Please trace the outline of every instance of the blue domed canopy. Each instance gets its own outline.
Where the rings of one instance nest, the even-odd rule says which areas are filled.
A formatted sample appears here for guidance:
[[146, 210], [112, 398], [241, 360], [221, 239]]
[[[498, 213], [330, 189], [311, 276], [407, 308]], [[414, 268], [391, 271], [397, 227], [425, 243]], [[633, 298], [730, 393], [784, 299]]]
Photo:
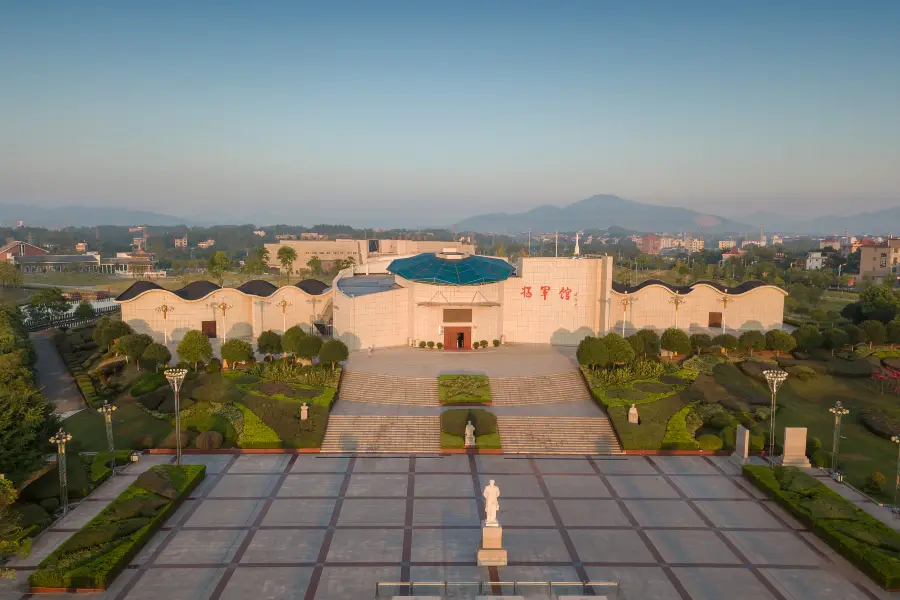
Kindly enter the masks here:
[[514, 267], [502, 259], [451, 252], [425, 253], [408, 258], [396, 259], [388, 266], [387, 270], [397, 276], [416, 282], [444, 285], [475, 285], [493, 283], [504, 281], [513, 274]]

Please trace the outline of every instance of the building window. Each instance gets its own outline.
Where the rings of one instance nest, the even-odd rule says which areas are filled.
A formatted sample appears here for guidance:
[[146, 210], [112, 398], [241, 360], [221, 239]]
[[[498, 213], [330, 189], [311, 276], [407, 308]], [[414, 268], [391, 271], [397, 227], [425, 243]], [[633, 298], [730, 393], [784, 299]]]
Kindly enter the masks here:
[[886, 267], [887, 265], [887, 255], [884, 253], [882, 253], [881, 256], [881, 267]]
[[708, 328], [722, 328], [722, 312], [709, 312]]
[[211, 321], [201, 321], [201, 332], [211, 339], [217, 337], [216, 332], [216, 321], [215, 320]]

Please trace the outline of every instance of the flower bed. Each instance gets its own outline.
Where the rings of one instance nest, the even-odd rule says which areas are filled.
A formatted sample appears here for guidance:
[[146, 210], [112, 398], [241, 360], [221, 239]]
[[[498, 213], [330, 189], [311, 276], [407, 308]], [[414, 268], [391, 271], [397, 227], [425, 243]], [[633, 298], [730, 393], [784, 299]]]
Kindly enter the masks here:
[[490, 404], [492, 399], [488, 377], [483, 375], [439, 375], [438, 380], [438, 396], [441, 404]]
[[28, 579], [33, 591], [56, 590], [106, 590], [113, 580], [130, 562], [204, 477], [205, 465], [177, 466], [161, 465], [152, 467], [141, 475], [98, 515], [72, 536], [38, 565], [38, 569]]

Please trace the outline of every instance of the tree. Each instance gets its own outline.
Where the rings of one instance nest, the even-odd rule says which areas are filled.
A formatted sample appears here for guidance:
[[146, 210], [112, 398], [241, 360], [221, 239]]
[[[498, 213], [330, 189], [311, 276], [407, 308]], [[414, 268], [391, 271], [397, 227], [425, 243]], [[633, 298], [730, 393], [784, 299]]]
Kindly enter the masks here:
[[113, 351], [126, 357], [126, 362], [134, 361], [138, 364], [138, 368], [140, 368], [138, 361], [143, 356], [144, 352], [153, 342], [152, 338], [146, 334], [138, 334], [132, 333], [118, 338], [112, 348]]
[[293, 272], [293, 264], [297, 258], [297, 254], [295, 249], [289, 246], [281, 246], [277, 252], [277, 258], [281, 265], [287, 277]]
[[893, 344], [891, 345], [900, 343], [900, 318], [896, 318], [887, 324], [886, 329], [886, 338], [888, 343]]
[[707, 349], [713, 345], [713, 340], [708, 334], [702, 333], [698, 333], [690, 336], [690, 347], [698, 354], [704, 350]]
[[59, 426], [53, 407], [35, 387], [29, 373], [25, 372], [19, 377], [0, 383], [0, 464], [0, 472], [15, 482], [20, 482], [44, 464], [44, 458], [47, 452], [48, 440]]
[[643, 357], [655, 357], [659, 355], [660, 351], [660, 337], [653, 329], [643, 329], [635, 333], [634, 336], [643, 340]]
[[824, 338], [818, 327], [814, 325], [808, 324], [800, 327], [794, 331], [793, 336], [796, 342], [796, 347], [802, 350], [807, 351], [818, 349], [824, 344]]
[[661, 347], [677, 356], [679, 354], [685, 355], [690, 353], [691, 349], [691, 340], [683, 330], [675, 328], [666, 329], [661, 337]]
[[108, 350], [118, 338], [134, 333], [132, 329], [126, 322], [105, 317], [96, 324], [92, 338], [103, 350]]
[[0, 286], [5, 287], [20, 287], [23, 283], [23, 275], [13, 264], [7, 261], [2, 261], [0, 264]]
[[231, 267], [231, 262], [227, 254], [223, 251], [216, 251], [210, 258], [207, 265], [207, 270], [211, 276], [215, 278], [220, 286], [223, 286], [225, 273], [229, 271]]
[[611, 363], [620, 364], [625, 364], [634, 361], [635, 357], [635, 353], [631, 345], [617, 333], [611, 332], [603, 336], [602, 340], [608, 351], [609, 355], [609, 359]]
[[346, 360], [349, 355], [349, 351], [346, 345], [341, 341], [337, 339], [331, 339], [322, 344], [319, 354], [319, 362], [322, 364], [331, 364], [333, 370], [337, 363]]
[[71, 303], [65, 297], [60, 289], [56, 287], [44, 288], [39, 290], [30, 296], [29, 301], [29, 313], [33, 316], [53, 320], [59, 317], [69, 309]]
[[319, 354], [323, 345], [322, 339], [315, 335], [307, 335], [299, 339], [299, 342], [296, 354], [297, 356], [311, 361], [315, 357]]
[[609, 356], [609, 352], [602, 339], [591, 336], [586, 336], [579, 344], [576, 354], [579, 364], [595, 369], [601, 367], [608, 365], [610, 361]]
[[247, 362], [253, 358], [253, 349], [250, 343], [239, 339], [232, 339], [225, 342], [221, 348], [221, 358], [231, 364]]
[[186, 362], [193, 364], [196, 371], [198, 363], [207, 361], [211, 359], [213, 354], [212, 348], [209, 339], [207, 335], [197, 330], [189, 330], [184, 336], [178, 346], [176, 351], [180, 359]]
[[257, 348], [259, 353], [269, 356], [282, 352], [282, 338], [276, 331], [268, 330], [261, 333], [257, 340]]
[[74, 311], [73, 315], [76, 319], [83, 320], [91, 319], [95, 317], [95, 311], [91, 303], [86, 300], [82, 300], [77, 306]]
[[775, 329], [768, 331], [765, 335], [767, 348], [775, 353], [776, 357], [782, 352], [789, 352], [796, 347], [796, 342], [794, 338], [786, 332], [779, 329]]
[[713, 345], [722, 347], [727, 357], [728, 352], [737, 349], [738, 345], [738, 339], [734, 335], [725, 333], [716, 336], [712, 340]]
[[838, 349], [848, 344], [850, 338], [846, 331], [838, 328], [832, 328], [825, 331], [823, 335], [823, 343], [825, 347], [832, 350], [832, 354], [835, 349]]
[[850, 344], [855, 347], [859, 344], [865, 343], [868, 339], [866, 332], [860, 326], [849, 324], [842, 327], [842, 328], [848, 336], [849, 345]]
[[152, 363], [157, 371], [160, 365], [167, 365], [171, 359], [171, 354], [167, 347], [162, 344], [155, 342], [147, 346], [141, 358], [144, 362]]
[[884, 344], [886, 340], [886, 329], [884, 325], [881, 321], [871, 319], [865, 321], [860, 324], [860, 328], [865, 331], [870, 348], [873, 344], [877, 345]]
[[283, 335], [281, 341], [283, 351], [297, 356], [301, 348], [301, 340], [307, 335], [299, 325], [294, 325], [286, 330]]
[[13, 482], [5, 478], [0, 480], [0, 559], [5, 559], [17, 554], [25, 556], [29, 553], [31, 539], [24, 534], [24, 530], [19, 524], [19, 515], [10, 510], [18, 498], [18, 492]]
[[323, 271], [322, 262], [320, 258], [316, 255], [314, 255], [308, 260], [306, 264], [310, 271], [314, 276], [322, 275]]
[[876, 285], [871, 285], [861, 292], [859, 298], [860, 311], [864, 319], [877, 320], [885, 323], [890, 321], [900, 313], [900, 296], [894, 290], [891, 283]]
[[245, 265], [245, 271], [250, 274], [261, 275], [268, 272], [269, 250], [264, 246], [260, 246], [248, 252], [248, 259]]
[[764, 334], [757, 330], [749, 330], [742, 333], [738, 341], [739, 348], [750, 353], [751, 357], [754, 351], [763, 351], [766, 347], [766, 340]]

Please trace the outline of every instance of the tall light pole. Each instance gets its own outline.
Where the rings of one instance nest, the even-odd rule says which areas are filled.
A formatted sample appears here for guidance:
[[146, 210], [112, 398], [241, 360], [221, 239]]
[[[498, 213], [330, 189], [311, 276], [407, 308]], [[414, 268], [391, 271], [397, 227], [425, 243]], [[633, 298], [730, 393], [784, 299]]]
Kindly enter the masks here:
[[117, 408], [117, 407], [108, 403], [108, 401], [104, 400], [104, 405], [97, 410], [104, 416], [108, 448], [110, 455], [112, 474], [114, 477], [116, 473], [116, 463], [114, 451], [114, 441], [112, 427], [112, 414]]
[[68, 504], [66, 465], [66, 457], [65, 446], [72, 438], [71, 434], [66, 433], [61, 427], [54, 436], [49, 439], [50, 443], [56, 444], [57, 448], [57, 458], [59, 479], [60, 495], [60, 499], [63, 515], [67, 514]]
[[777, 390], [787, 378], [787, 372], [779, 369], [770, 369], [762, 372], [768, 383], [771, 393], [770, 431], [769, 454], [770, 465], [774, 468], [775, 440], [775, 414], [777, 403]]
[[175, 308], [164, 304], [160, 306], [155, 308], [155, 311], [162, 314], [164, 322], [164, 342], [167, 347], [168, 342], [167, 331], [168, 330], [167, 323], [167, 316], [169, 312], [174, 312]]
[[841, 420], [843, 416], [849, 414], [848, 410], [844, 408], [840, 400], [838, 400], [834, 407], [828, 409], [833, 414], [835, 418], [833, 438], [833, 444], [831, 464], [831, 472], [833, 476], [836, 471], [837, 458], [839, 449]]
[[181, 446], [180, 409], [180, 390], [184, 379], [187, 373], [187, 369], [167, 369], [164, 374], [174, 392], [175, 404], [175, 427], [176, 449], [176, 464], [181, 467], [182, 450]]
[[227, 336], [226, 311], [234, 306], [229, 304], [223, 301], [218, 303], [212, 303], [212, 307], [216, 310], [221, 310], [223, 319], [222, 343], [224, 344], [227, 340]]
[[282, 335], [286, 330], [286, 309], [293, 304], [289, 302], [285, 299], [283, 299], [278, 302], [274, 305], [282, 309], [283, 320], [283, 324]]
[[724, 335], [726, 332], [726, 320], [727, 308], [728, 304], [733, 300], [726, 295], [724, 295], [716, 300], [721, 303], [722, 303], [723, 307], [722, 322], [722, 334]]
[[619, 300], [619, 303], [622, 305], [623, 309], [622, 337], [625, 338], [625, 328], [627, 320], [627, 315], [629, 306], [632, 306], [636, 299], [632, 298], [626, 296]]
[[674, 328], [678, 329], [678, 313], [679, 309], [682, 304], [686, 303], [687, 299], [680, 295], [679, 292], [675, 292], [674, 296], [669, 298], [669, 303], [674, 305], [675, 313], [675, 317]]
[[895, 435], [891, 437], [891, 441], [898, 445], [898, 456], [895, 479], [894, 500], [894, 509], [895, 513], [900, 509], [900, 505], [898, 505], [898, 490], [900, 490], [900, 436]]

